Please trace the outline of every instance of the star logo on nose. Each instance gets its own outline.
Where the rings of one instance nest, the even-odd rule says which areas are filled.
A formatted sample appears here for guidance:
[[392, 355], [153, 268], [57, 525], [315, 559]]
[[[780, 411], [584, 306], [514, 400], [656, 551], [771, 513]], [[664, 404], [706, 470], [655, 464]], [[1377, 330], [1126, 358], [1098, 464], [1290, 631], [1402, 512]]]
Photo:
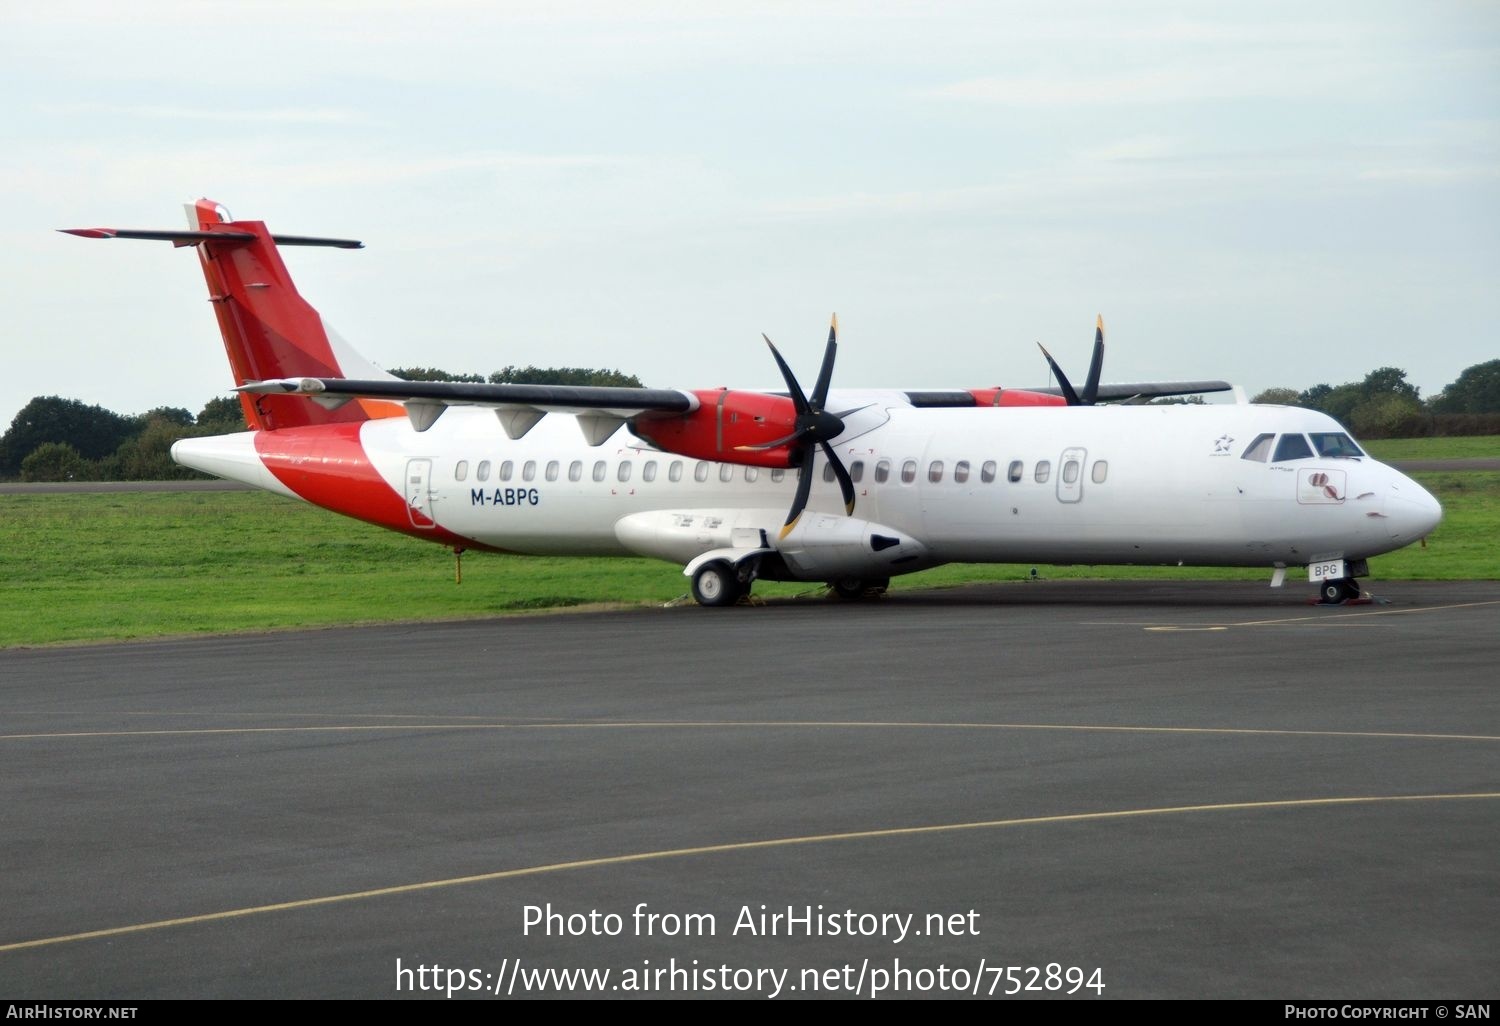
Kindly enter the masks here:
[[1232, 436], [1224, 434], [1214, 441], [1214, 454], [1226, 454], [1230, 452], [1230, 448], [1234, 440]]

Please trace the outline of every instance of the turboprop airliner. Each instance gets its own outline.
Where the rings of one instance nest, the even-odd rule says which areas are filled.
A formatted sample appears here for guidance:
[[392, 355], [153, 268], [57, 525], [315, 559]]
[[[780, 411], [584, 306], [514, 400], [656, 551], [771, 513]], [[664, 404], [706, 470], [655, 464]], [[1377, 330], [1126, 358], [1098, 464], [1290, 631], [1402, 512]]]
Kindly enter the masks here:
[[851, 390], [830, 388], [838, 337], [835, 318], [813, 389], [806, 393], [777, 348], [765, 339], [788, 389], [781, 392], [409, 382], [380, 371], [329, 329], [292, 283], [279, 251], [286, 246], [362, 247], [357, 241], [271, 234], [262, 222], [235, 220], [206, 198], [188, 206], [187, 230], [64, 229], [84, 237], [158, 240], [196, 249], [250, 431], [178, 441], [171, 452], [176, 462], [453, 548], [522, 554], [650, 556], [681, 564], [699, 604], [728, 607], [747, 597], [756, 579], [824, 582], [845, 599], [879, 594], [893, 577], [948, 563], [1134, 564], [1267, 567], [1279, 587], [1289, 567], [1305, 568], [1324, 603], [1358, 598], [1370, 558], [1424, 538], [1442, 519], [1438, 502], [1413, 480], [1370, 458], [1334, 419], [1311, 410], [1244, 403], [1141, 405], [1143, 398], [1230, 389], [1219, 381], [1100, 385], [1104, 329], [1099, 321], [1088, 379], [1079, 391], [1047, 353], [1058, 384], [1053, 389]]

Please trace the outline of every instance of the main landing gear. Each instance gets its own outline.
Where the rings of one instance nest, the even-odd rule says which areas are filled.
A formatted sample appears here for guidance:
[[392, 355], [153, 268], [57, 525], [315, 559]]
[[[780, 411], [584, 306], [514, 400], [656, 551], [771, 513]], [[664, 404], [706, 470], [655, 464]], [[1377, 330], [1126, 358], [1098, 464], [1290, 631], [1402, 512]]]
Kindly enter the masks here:
[[850, 577], [842, 577], [828, 583], [832, 593], [842, 600], [857, 601], [874, 598], [884, 595], [889, 585], [889, 578], [869, 579]]
[[[749, 595], [758, 571], [758, 561], [752, 559], [737, 564], [721, 559], [714, 559], [700, 566], [693, 575], [691, 586], [692, 596], [699, 605], [710, 607], [725, 607], [735, 605]], [[851, 576], [838, 578], [828, 582], [831, 592], [841, 600], [858, 601], [877, 598], [886, 593], [890, 578], [860, 578]]]
[[737, 567], [726, 560], [713, 560], [700, 567], [692, 578], [692, 595], [700, 605], [711, 607], [733, 606], [748, 595], [751, 589], [754, 573], [753, 566], [744, 564]]

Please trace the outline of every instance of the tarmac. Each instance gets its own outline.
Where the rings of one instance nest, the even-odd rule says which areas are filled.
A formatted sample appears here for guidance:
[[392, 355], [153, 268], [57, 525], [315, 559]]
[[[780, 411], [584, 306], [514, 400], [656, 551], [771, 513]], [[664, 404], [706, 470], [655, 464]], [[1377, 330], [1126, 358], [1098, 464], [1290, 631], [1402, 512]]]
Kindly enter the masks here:
[[1369, 582], [1373, 602], [1340, 607], [1309, 605], [1310, 585], [1041, 581], [893, 595], [875, 603], [792, 602], [713, 610], [690, 607], [0, 651], [0, 998], [104, 998], [937, 997], [1373, 999], [1477, 999], [1500, 992], [1500, 688], [1500, 583]]

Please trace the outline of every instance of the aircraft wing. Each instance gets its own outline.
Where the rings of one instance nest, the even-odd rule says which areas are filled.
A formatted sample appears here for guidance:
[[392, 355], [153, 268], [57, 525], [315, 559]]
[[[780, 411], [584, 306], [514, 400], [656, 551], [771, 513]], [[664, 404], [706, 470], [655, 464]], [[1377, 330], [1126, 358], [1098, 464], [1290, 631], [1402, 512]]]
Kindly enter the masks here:
[[621, 387], [543, 385], [330, 378], [286, 378], [248, 382], [237, 391], [259, 394], [298, 394], [331, 409], [355, 399], [377, 399], [404, 403], [414, 429], [427, 431], [448, 406], [476, 406], [494, 409], [509, 438], [520, 438], [548, 412], [575, 414], [590, 444], [602, 444], [625, 420], [653, 413], [667, 416], [691, 413], [701, 405], [694, 394], [677, 390]]
[[[1052, 402], [1035, 403], [1035, 397], [1044, 396], [1062, 400], [1065, 394], [1061, 388], [1054, 386], [1027, 388], [996, 388], [907, 390], [901, 393], [910, 405], [919, 408], [941, 408], [1003, 405], [1052, 405]], [[1097, 386], [1096, 402], [1140, 402], [1163, 397], [1232, 391], [1234, 386], [1223, 380], [1203, 380], [1108, 384]]]
[[[1200, 381], [1175, 381], [1113, 384], [1100, 384], [1097, 389], [1097, 401], [1117, 401], [1146, 400], [1167, 397], [1229, 391], [1235, 387], [1228, 382], [1220, 380], [1204, 380]], [[1052, 395], [1064, 395], [1060, 388], [1051, 386], [1027, 390]]]

